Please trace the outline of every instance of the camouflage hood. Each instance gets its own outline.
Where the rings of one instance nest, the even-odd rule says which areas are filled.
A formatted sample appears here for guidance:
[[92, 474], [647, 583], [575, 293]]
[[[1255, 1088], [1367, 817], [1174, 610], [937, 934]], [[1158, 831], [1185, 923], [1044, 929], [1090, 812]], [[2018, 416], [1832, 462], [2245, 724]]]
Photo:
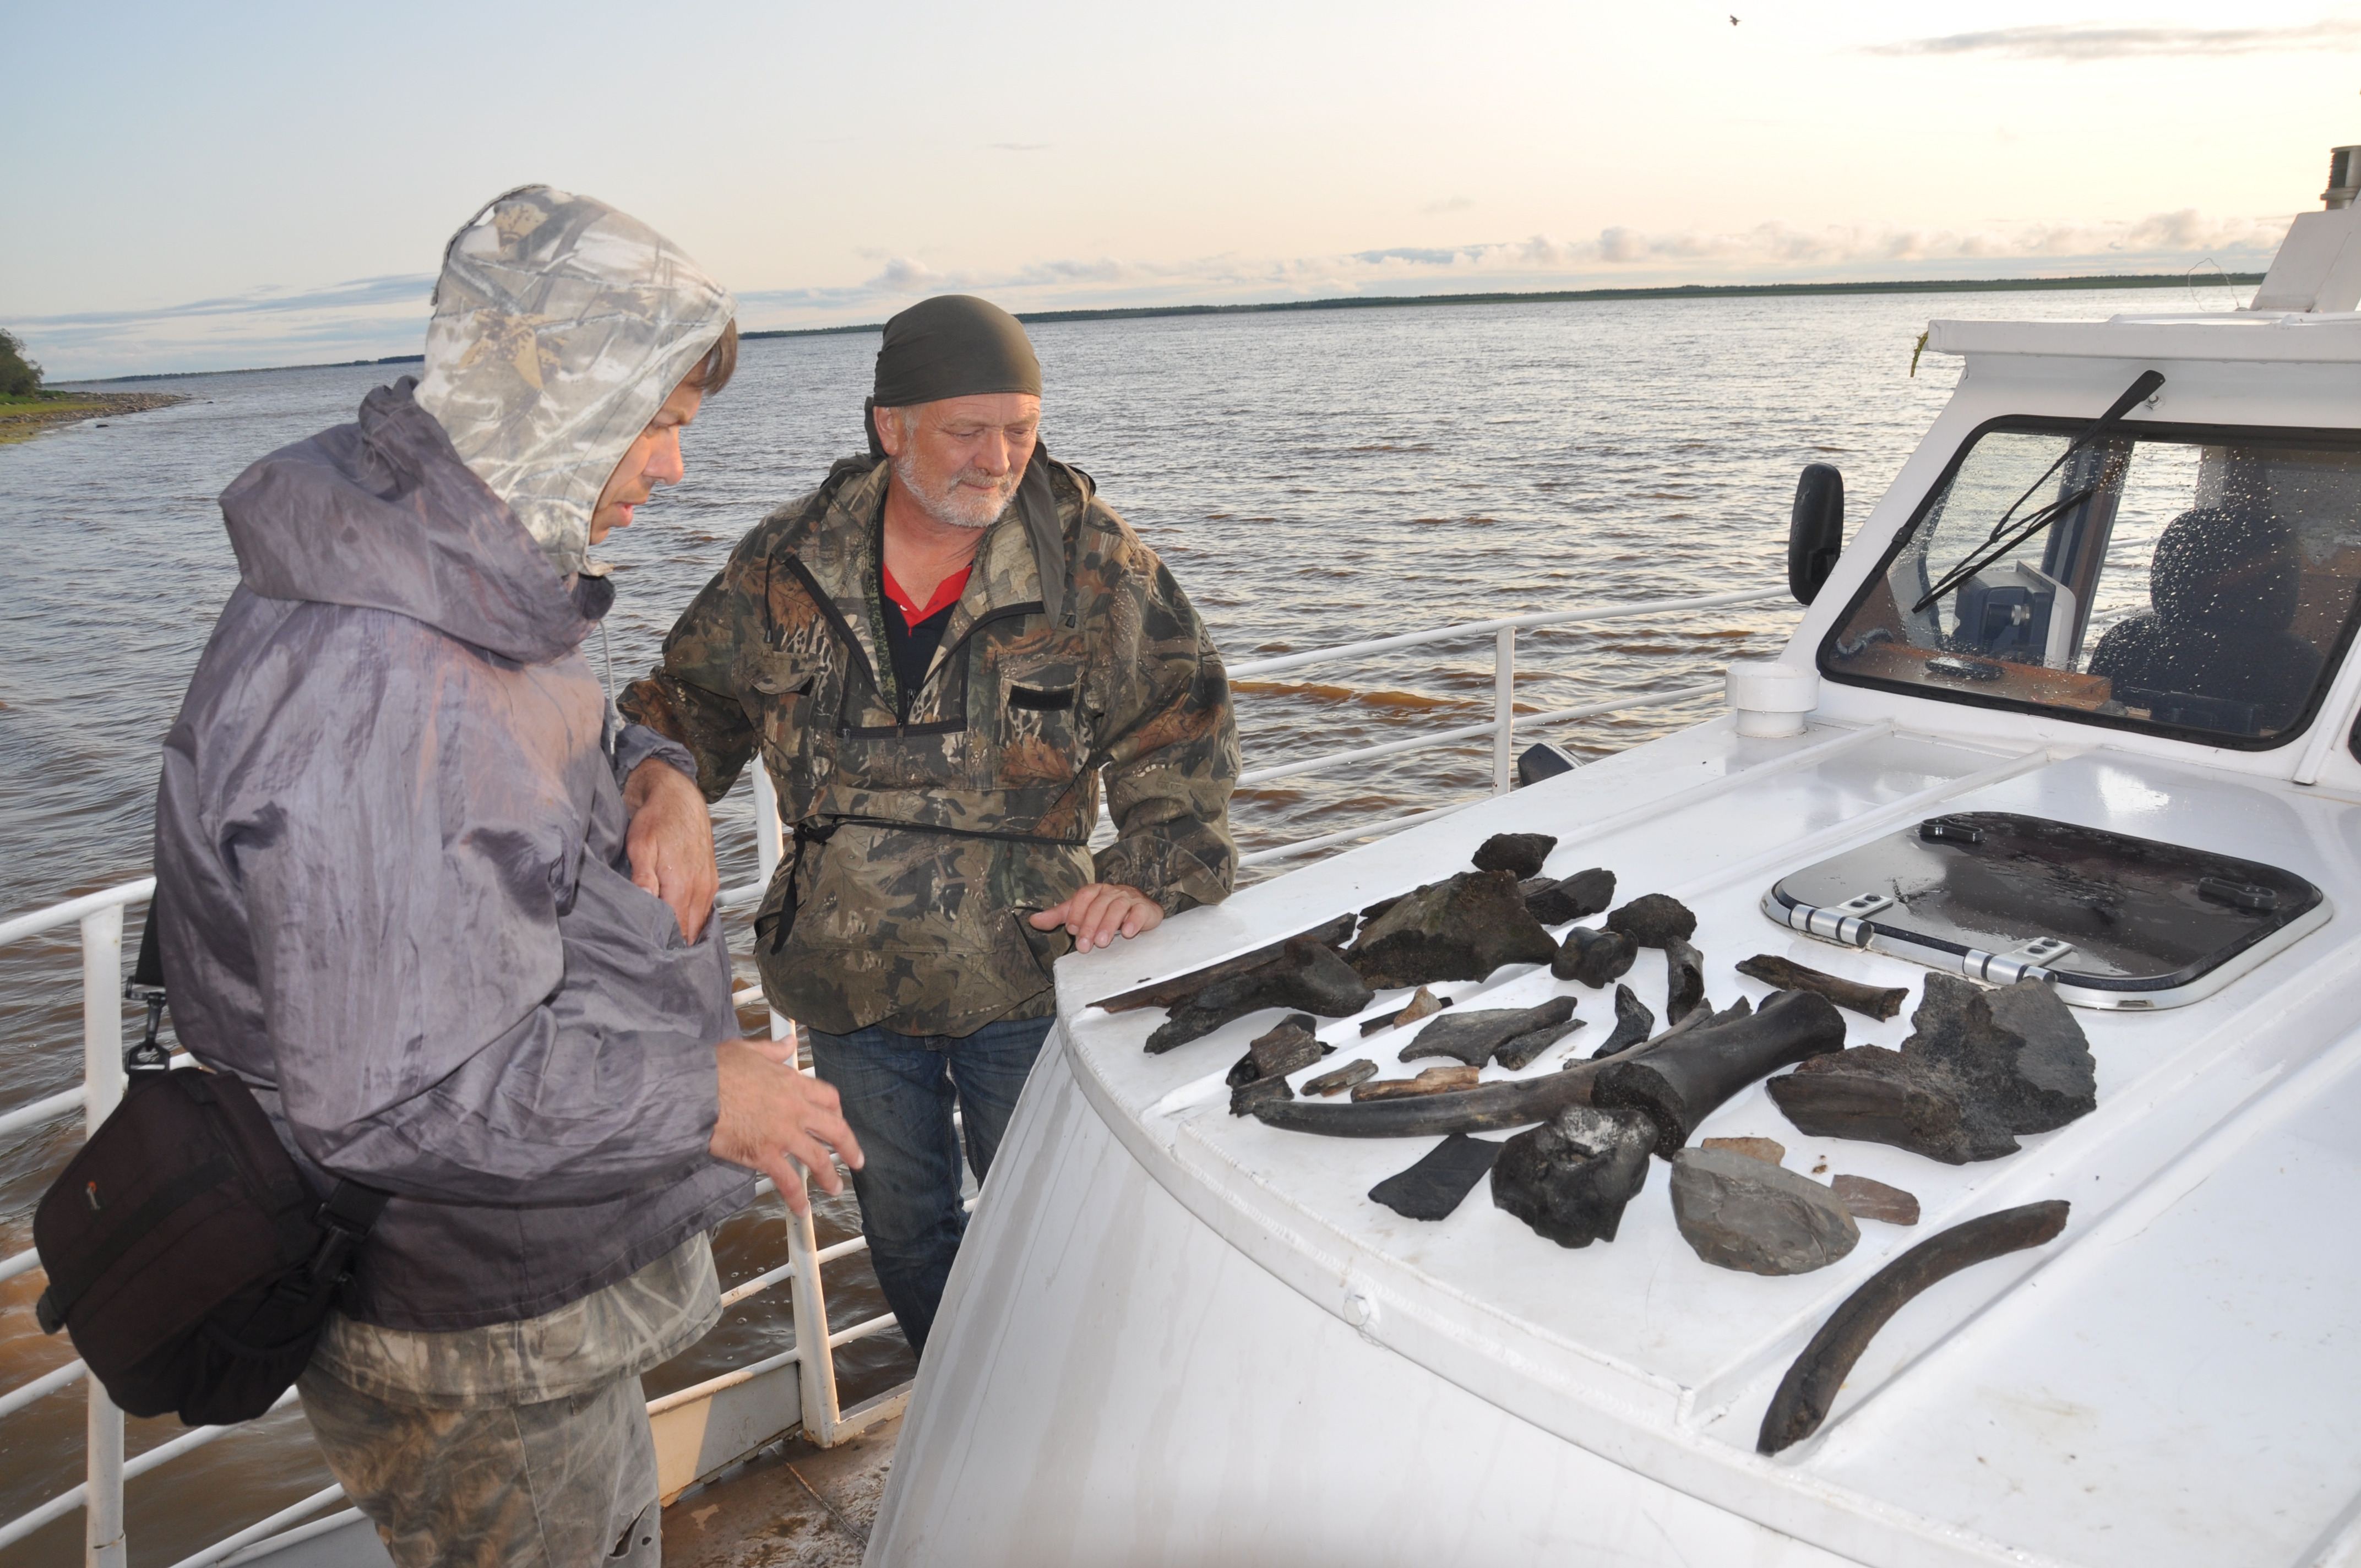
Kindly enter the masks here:
[[416, 400], [445, 429], [462, 461], [510, 507], [562, 576], [585, 569], [592, 507], [615, 465], [680, 380], [714, 345], [736, 313], [735, 300], [680, 249], [642, 224], [592, 198], [531, 185], [499, 197], [452, 238], [438, 281]]

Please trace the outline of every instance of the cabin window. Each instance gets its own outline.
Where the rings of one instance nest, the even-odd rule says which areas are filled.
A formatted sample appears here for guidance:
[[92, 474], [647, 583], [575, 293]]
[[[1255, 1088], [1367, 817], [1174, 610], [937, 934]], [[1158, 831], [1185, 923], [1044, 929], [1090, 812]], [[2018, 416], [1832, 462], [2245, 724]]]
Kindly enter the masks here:
[[2004, 419], [1975, 433], [1820, 651], [1820, 668], [1829, 679], [2257, 750], [2284, 743], [2310, 724], [2353, 630], [2361, 571], [2361, 443], [2343, 433], [2132, 425], [2075, 451], [2078, 422]]

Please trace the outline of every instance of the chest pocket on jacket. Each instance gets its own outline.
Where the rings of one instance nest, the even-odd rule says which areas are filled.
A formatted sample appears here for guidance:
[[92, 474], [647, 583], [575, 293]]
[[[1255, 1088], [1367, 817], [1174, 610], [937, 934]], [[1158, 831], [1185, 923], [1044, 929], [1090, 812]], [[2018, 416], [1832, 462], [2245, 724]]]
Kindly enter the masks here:
[[1012, 784], [1065, 782], [1080, 772], [1084, 751], [1079, 667], [1070, 664], [1049, 664], [1007, 676], [1001, 726], [1001, 767], [1004, 782]]
[[767, 651], [758, 647], [741, 652], [736, 682], [756, 710], [763, 738], [772, 748], [791, 749], [795, 744], [796, 731], [807, 722], [811, 697], [818, 674], [806, 656], [794, 652]]

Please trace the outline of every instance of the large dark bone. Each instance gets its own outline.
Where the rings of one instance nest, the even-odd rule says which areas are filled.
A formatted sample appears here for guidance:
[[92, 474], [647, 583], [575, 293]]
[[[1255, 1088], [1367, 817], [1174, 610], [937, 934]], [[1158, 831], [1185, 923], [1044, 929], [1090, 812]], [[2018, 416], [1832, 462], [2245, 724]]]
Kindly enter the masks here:
[[1763, 1417], [1757, 1452], [1771, 1455], [1809, 1436], [1821, 1426], [1847, 1376], [1876, 1333], [1904, 1305], [1927, 1288], [1975, 1264], [2048, 1243], [2063, 1232], [2070, 1204], [2048, 1200], [1964, 1222], [1913, 1246], [1871, 1277], [1836, 1310], [1789, 1368]]
[[1314, 1036], [1315, 1021], [1309, 1014], [1290, 1014], [1265, 1035], [1251, 1042], [1248, 1050], [1230, 1070], [1225, 1080], [1233, 1089], [1259, 1079], [1286, 1075], [1333, 1052]]
[[1112, 1014], [1149, 1006], [1170, 1006], [1218, 982], [1263, 966], [1280, 957], [1287, 941], [1303, 939], [1336, 948], [1351, 938], [1357, 919], [1354, 915], [1343, 915], [1304, 932], [1171, 979], [1160, 981], [1105, 998], [1092, 1004]]
[[1576, 1004], [1572, 997], [1552, 997], [1533, 1008], [1475, 1010], [1452, 1013], [1427, 1024], [1413, 1039], [1400, 1048], [1397, 1058], [1405, 1062], [1423, 1058], [1444, 1057], [1480, 1068], [1492, 1059], [1495, 1050], [1526, 1035], [1571, 1020]]
[[1630, 938], [1637, 946], [1662, 948], [1669, 938], [1686, 940], [1696, 933], [1697, 916], [1684, 905], [1666, 894], [1647, 894], [1630, 902], [1608, 915], [1605, 927]]
[[1471, 861], [1477, 871], [1510, 871], [1521, 880], [1538, 876], [1548, 855], [1559, 840], [1553, 835], [1504, 833], [1490, 837], [1475, 851]]
[[1569, 1248], [1586, 1246], [1595, 1240], [1614, 1241], [1625, 1205], [1644, 1188], [1657, 1130], [1643, 1113], [1575, 1106], [1563, 1110], [1548, 1124], [1508, 1139], [1490, 1172], [1494, 1204], [1524, 1222], [1541, 1235]]
[[1908, 996], [1906, 988], [1879, 988], [1833, 976], [1773, 955], [1757, 955], [1735, 965], [1737, 972], [1783, 990], [1808, 991], [1826, 997], [1838, 1006], [1881, 1021], [1894, 1017]]
[[1411, 1219], [1437, 1222], [1450, 1215], [1486, 1172], [1492, 1169], [1503, 1148], [1500, 1143], [1454, 1134], [1412, 1166], [1378, 1183], [1367, 1195], [1372, 1200]]
[[1554, 926], [1587, 917], [1607, 909], [1612, 903], [1615, 882], [1614, 874], [1602, 868], [1592, 868], [1560, 880], [1531, 879], [1520, 886], [1528, 909], [1543, 926]]
[[1554, 978], [1574, 981], [1595, 989], [1603, 987], [1629, 971], [1636, 958], [1637, 947], [1627, 936], [1575, 925], [1568, 932], [1565, 943], [1552, 960], [1551, 972]]
[[1702, 954], [1683, 938], [1668, 937], [1663, 944], [1667, 964], [1667, 992], [1666, 1018], [1669, 1025], [1677, 1025], [1705, 1003]]
[[[1513, 1128], [1548, 1120], [1568, 1105], [1587, 1104], [1599, 1064], [1586, 1062], [1526, 1079], [1484, 1084], [1469, 1089], [1396, 1099], [1376, 1099], [1344, 1104], [1296, 1102], [1256, 1108], [1255, 1114], [1267, 1124], [1286, 1130], [1344, 1137], [1439, 1136], [1446, 1134]], [[1377, 1084], [1363, 1084], [1356, 1093], [1378, 1088]]]
[[1789, 1119], [1807, 1134], [1888, 1143], [1953, 1165], [2016, 1152], [2016, 1135], [2055, 1130], [2095, 1108], [2095, 1066], [2080, 1026], [2045, 982], [2030, 980], [1990, 992], [1960, 979], [1931, 973], [1900, 1054], [1866, 1046], [1808, 1064], [1806, 1070], [1772, 1081], [1769, 1091]]
[[1367, 1005], [1375, 993], [1332, 948], [1301, 937], [1285, 942], [1278, 959], [1213, 983], [1171, 1009], [1167, 1022], [1149, 1036], [1144, 1049], [1158, 1055], [1203, 1036], [1232, 1020], [1266, 1008], [1289, 1008], [1330, 1017], [1350, 1016]]
[[1345, 959], [1371, 987], [1381, 989], [1456, 980], [1484, 980], [1503, 965], [1519, 962], [1547, 963], [1555, 956], [1557, 946], [1526, 908], [1511, 872], [1466, 872], [1407, 894], [1363, 928]]
[[1615, 996], [1616, 1025], [1600, 1048], [1593, 1053], [1593, 1060], [1615, 1056], [1646, 1040], [1654, 1025], [1654, 1015], [1627, 985], [1618, 984]]
[[1667, 1158], [1687, 1143], [1701, 1121], [1738, 1091], [1777, 1069], [1842, 1048], [1845, 1025], [1828, 1000], [1807, 992], [1791, 992], [1775, 994], [1755, 1014], [1726, 1023], [1700, 1025], [1630, 1058], [1601, 1064], [1593, 1102], [1603, 1107], [1622, 1106], [1647, 1112], [1656, 1122], [1660, 1135], [1656, 1152]]
[[1671, 1194], [1676, 1227], [1702, 1261], [1718, 1266], [1768, 1276], [1788, 1276], [1814, 1271], [1845, 1257], [1859, 1243], [1858, 1224], [1828, 1187], [1773, 1164], [1730, 1149], [1683, 1148], [1674, 1157]]

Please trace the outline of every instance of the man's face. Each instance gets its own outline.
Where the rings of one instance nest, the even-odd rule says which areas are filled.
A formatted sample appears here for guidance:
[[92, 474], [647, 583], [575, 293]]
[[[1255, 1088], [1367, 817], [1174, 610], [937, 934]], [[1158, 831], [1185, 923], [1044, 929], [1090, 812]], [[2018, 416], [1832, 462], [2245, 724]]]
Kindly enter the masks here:
[[930, 519], [948, 526], [981, 530], [998, 519], [1012, 501], [1036, 445], [1041, 400], [1027, 393], [976, 394], [930, 402], [907, 410], [875, 411], [879, 438], [893, 461], [895, 481]]
[[694, 421], [702, 403], [702, 389], [686, 380], [675, 388], [641, 434], [635, 438], [609, 477], [594, 507], [588, 532], [591, 543], [601, 543], [612, 529], [631, 526], [636, 508], [649, 499], [655, 487], [678, 483], [685, 475], [679, 432]]

